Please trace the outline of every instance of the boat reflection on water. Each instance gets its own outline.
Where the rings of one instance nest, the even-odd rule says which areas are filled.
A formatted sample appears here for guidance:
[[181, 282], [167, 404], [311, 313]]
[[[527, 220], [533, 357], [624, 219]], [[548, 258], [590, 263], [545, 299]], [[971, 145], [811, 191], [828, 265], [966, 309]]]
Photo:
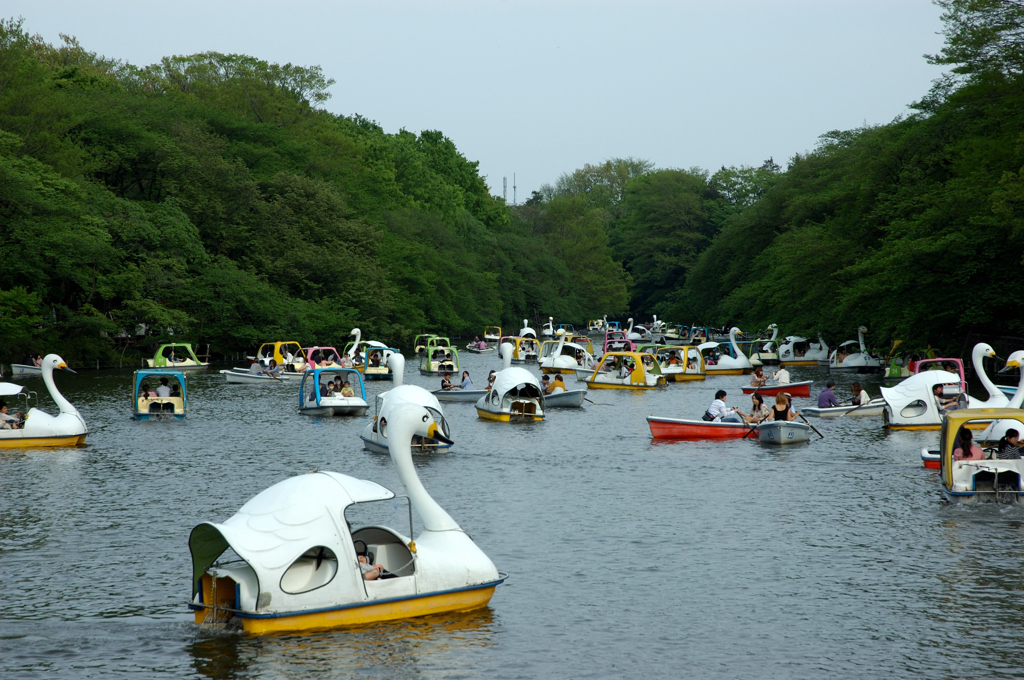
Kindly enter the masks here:
[[367, 670], [375, 677], [387, 676], [387, 668], [402, 676], [441, 673], [446, 676], [463, 677], [481, 674], [482, 658], [475, 652], [493, 645], [497, 625], [490, 606], [470, 612], [454, 613], [311, 633], [253, 636], [232, 632], [202, 629], [187, 647], [195, 671], [200, 676], [220, 680], [251, 677], [256, 667], [261, 677], [345, 677]]

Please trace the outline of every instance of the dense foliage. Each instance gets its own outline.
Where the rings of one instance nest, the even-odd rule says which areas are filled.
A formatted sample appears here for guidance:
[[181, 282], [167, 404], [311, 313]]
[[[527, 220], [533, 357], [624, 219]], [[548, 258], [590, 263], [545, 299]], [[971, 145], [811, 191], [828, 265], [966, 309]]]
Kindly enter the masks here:
[[555, 311], [566, 318], [584, 318], [626, 306], [624, 274], [613, 261], [602, 224], [570, 205], [539, 220], [522, 220], [491, 195], [477, 170], [440, 131], [388, 134], [366, 119], [333, 115], [320, 108], [332, 83], [319, 69], [268, 63], [248, 56], [211, 53], [169, 58], [143, 69], [95, 55], [67, 36], [55, 47], [26, 32], [19, 20], [0, 21], [0, 222], [0, 360], [18, 360], [27, 351], [59, 350], [68, 358], [104, 357], [143, 326], [156, 331], [139, 343], [142, 353], [166, 335], [208, 343], [224, 353], [272, 339], [296, 339], [305, 343], [340, 343], [354, 325], [368, 337], [403, 343], [422, 330], [478, 334], [485, 324], [504, 322], [508, 326]]
[[654, 170], [647, 167], [618, 185], [614, 180], [628, 175], [605, 164], [603, 182], [582, 180], [589, 174], [602, 174], [599, 165], [566, 176], [547, 191], [552, 195], [577, 194], [615, 205], [609, 229], [615, 254], [631, 277], [630, 307], [636, 317], [656, 313], [671, 320], [718, 325], [734, 323], [749, 330], [775, 322], [787, 333], [822, 331], [829, 340], [849, 340], [858, 325], [867, 325], [877, 346], [897, 337], [913, 344], [933, 343], [959, 352], [966, 334], [1024, 336], [1024, 304], [1014, 288], [1024, 272], [1024, 4], [1020, 0], [937, 0], [944, 11], [946, 49], [931, 61], [955, 67], [915, 106], [915, 113], [886, 125], [824, 134], [814, 152], [793, 157], [784, 173], [770, 160], [759, 168], [723, 169], [711, 176], [699, 170]]
[[399, 342], [424, 329], [473, 334], [491, 322], [514, 328], [522, 318], [580, 322], [605, 314], [754, 328], [777, 322], [785, 332], [824, 333], [828, 340], [846, 340], [858, 325], [867, 325], [876, 346], [892, 338], [957, 348], [966, 334], [1024, 335], [1024, 307], [1014, 290], [1024, 258], [1024, 0], [935, 0], [944, 12], [946, 48], [929, 60], [952, 68], [905, 116], [887, 125], [826, 133], [815, 151], [793, 157], [784, 171], [770, 159], [758, 168], [660, 169], [638, 158], [614, 159], [565, 174], [516, 208], [492, 197], [477, 170], [440, 131], [387, 133], [365, 118], [332, 115], [321, 108], [332, 82], [317, 68], [270, 64], [248, 56], [211, 53], [169, 58], [144, 69], [99, 57], [67, 37], [56, 47], [26, 33], [18, 20], [0, 24], [0, 359], [51, 346], [73, 357], [100, 356], [140, 325], [211, 344], [224, 353], [274, 338], [337, 344], [354, 324], [368, 336]]

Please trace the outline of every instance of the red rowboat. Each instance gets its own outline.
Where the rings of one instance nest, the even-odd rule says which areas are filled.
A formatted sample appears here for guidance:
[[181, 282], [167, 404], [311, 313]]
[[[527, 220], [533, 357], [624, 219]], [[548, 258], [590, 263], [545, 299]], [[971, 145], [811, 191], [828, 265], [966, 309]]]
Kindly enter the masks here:
[[793, 397], [810, 397], [810, 387], [813, 381], [805, 381], [782, 384], [757, 388], [748, 385], [742, 387], [743, 394], [751, 394], [756, 392], [764, 396], [775, 396], [783, 391]]
[[939, 451], [933, 451], [926, 449], [922, 449], [921, 456], [924, 468], [929, 469], [941, 469], [941, 465]]
[[[653, 438], [680, 439], [703, 439], [742, 438], [751, 431], [751, 426], [743, 423], [712, 422], [701, 420], [694, 420], [649, 416], [647, 419]], [[756, 432], [750, 436], [757, 437]]]

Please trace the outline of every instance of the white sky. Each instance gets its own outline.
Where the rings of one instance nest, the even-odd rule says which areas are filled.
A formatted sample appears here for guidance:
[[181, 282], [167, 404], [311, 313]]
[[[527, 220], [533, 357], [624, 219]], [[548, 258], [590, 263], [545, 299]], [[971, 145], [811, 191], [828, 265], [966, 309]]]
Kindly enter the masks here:
[[942, 48], [940, 10], [928, 0], [690, 0], [638, 2], [580, 1], [302, 2], [227, 2], [183, 0], [156, 2], [2, 0], [0, 17], [23, 16], [28, 30], [56, 43], [59, 32], [78, 36], [84, 48], [144, 66], [166, 55], [213, 51], [248, 54], [271, 61], [320, 66], [337, 82], [326, 108], [344, 114], [358, 113], [381, 124], [386, 131], [440, 129], [472, 160], [477, 160], [494, 194], [500, 195], [506, 174], [512, 200], [512, 175], [516, 173], [520, 203], [542, 184], [583, 165], [622, 155], [648, 159], [663, 167], [758, 165], [771, 155], [782, 166], [793, 154], [810, 150], [823, 132], [889, 122], [925, 93], [940, 71], [921, 56]]

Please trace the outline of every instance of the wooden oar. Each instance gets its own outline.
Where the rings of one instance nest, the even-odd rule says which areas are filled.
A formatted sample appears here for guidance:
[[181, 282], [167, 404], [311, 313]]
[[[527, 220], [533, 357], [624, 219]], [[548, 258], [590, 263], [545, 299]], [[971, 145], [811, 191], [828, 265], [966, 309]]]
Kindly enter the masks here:
[[819, 435], [819, 437], [824, 438], [824, 437], [814, 426], [810, 424], [802, 414], [798, 412], [799, 417], [809, 426], [812, 431]]
[[746, 438], [753, 432], [754, 432], [758, 425], [762, 423], [767, 419], [770, 414], [770, 411], [769, 414], [765, 416], [760, 420], [752, 425], [750, 429], [742, 438]]

